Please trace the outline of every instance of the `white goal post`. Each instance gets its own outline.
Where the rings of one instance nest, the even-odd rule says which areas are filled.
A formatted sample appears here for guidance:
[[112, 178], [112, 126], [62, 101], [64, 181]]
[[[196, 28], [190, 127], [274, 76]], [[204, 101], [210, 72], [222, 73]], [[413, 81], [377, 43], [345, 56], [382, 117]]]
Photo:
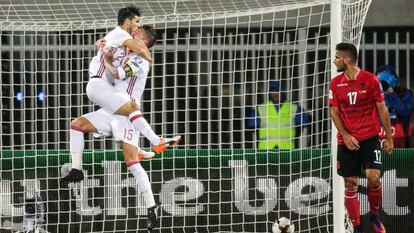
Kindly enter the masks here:
[[[344, 41], [359, 45], [363, 25], [371, 0], [140, 0], [136, 1], [86, 0], [15, 0], [0, 2], [1, 123], [0, 144], [0, 230], [20, 231], [25, 229], [27, 218], [41, 217], [35, 224], [49, 232], [134, 232], [145, 229], [146, 212], [133, 179], [126, 168], [118, 146], [111, 138], [95, 139], [89, 134], [86, 139], [84, 158], [85, 180], [69, 189], [59, 187], [60, 169], [70, 163], [69, 148], [69, 124], [74, 118], [97, 109], [86, 97], [85, 87], [88, 81], [88, 64], [96, 52], [94, 43], [117, 25], [116, 14], [120, 8], [133, 4], [143, 9], [142, 23], [154, 26], [158, 34], [158, 40], [152, 50], [153, 63], [141, 105], [144, 115], [156, 133], [163, 136], [183, 135], [183, 142], [174, 149], [142, 164], [149, 174], [156, 200], [161, 206], [162, 214], [157, 232], [271, 232], [272, 222], [282, 216], [290, 218], [298, 232], [345, 232], [343, 200], [341, 179], [335, 176], [335, 128], [331, 123], [327, 98], [330, 79], [336, 71], [331, 67], [335, 44]], [[262, 143], [273, 140], [270, 134], [273, 126], [260, 115], [275, 88], [279, 91], [279, 104], [286, 101], [291, 107], [278, 117], [284, 120], [285, 134], [279, 133], [276, 141], [288, 141], [289, 149], [264, 148]], [[33, 204], [41, 215], [30, 215], [25, 208]], [[141, 137], [140, 145], [150, 151], [149, 141]]]

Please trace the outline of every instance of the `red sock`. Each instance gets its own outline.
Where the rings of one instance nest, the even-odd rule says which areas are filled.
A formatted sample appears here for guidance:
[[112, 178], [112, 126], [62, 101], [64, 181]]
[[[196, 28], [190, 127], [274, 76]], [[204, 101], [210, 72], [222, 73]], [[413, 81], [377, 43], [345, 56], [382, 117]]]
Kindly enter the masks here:
[[345, 206], [348, 212], [349, 218], [351, 219], [353, 226], [357, 226], [360, 225], [360, 204], [357, 195], [357, 191], [349, 191], [345, 190]]
[[382, 196], [382, 186], [380, 183], [379, 187], [371, 187], [368, 189], [368, 193], [367, 193], [370, 206], [371, 215], [377, 215], [381, 204]]

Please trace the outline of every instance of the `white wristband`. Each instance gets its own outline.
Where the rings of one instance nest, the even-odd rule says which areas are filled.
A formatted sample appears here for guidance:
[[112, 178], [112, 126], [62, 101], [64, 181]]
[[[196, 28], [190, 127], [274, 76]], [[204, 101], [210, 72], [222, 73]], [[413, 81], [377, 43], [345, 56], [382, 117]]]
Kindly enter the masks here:
[[117, 69], [119, 77], [120, 80], [124, 80], [126, 78], [126, 74], [123, 68], [122, 67], [122, 66], [118, 67]]

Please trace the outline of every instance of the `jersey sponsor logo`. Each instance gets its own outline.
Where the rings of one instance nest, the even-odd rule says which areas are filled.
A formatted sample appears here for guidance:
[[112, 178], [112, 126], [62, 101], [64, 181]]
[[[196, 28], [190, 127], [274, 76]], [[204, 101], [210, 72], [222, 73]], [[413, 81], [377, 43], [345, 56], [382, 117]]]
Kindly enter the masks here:
[[358, 92], [359, 94], [363, 94], [367, 93], [367, 90], [359, 90]]
[[337, 87], [348, 86], [348, 83], [343, 83], [341, 84], [337, 84]]

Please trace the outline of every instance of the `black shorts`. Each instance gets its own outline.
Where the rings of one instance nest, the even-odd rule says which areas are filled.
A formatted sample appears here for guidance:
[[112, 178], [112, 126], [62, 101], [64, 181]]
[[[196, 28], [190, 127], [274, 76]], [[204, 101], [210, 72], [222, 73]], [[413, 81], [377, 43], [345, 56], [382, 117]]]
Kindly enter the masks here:
[[381, 170], [382, 167], [380, 142], [377, 136], [374, 137], [370, 138], [359, 142], [360, 149], [354, 151], [350, 150], [344, 145], [338, 145], [337, 158], [337, 174], [343, 177], [361, 176], [361, 168], [368, 169], [368, 168]]

